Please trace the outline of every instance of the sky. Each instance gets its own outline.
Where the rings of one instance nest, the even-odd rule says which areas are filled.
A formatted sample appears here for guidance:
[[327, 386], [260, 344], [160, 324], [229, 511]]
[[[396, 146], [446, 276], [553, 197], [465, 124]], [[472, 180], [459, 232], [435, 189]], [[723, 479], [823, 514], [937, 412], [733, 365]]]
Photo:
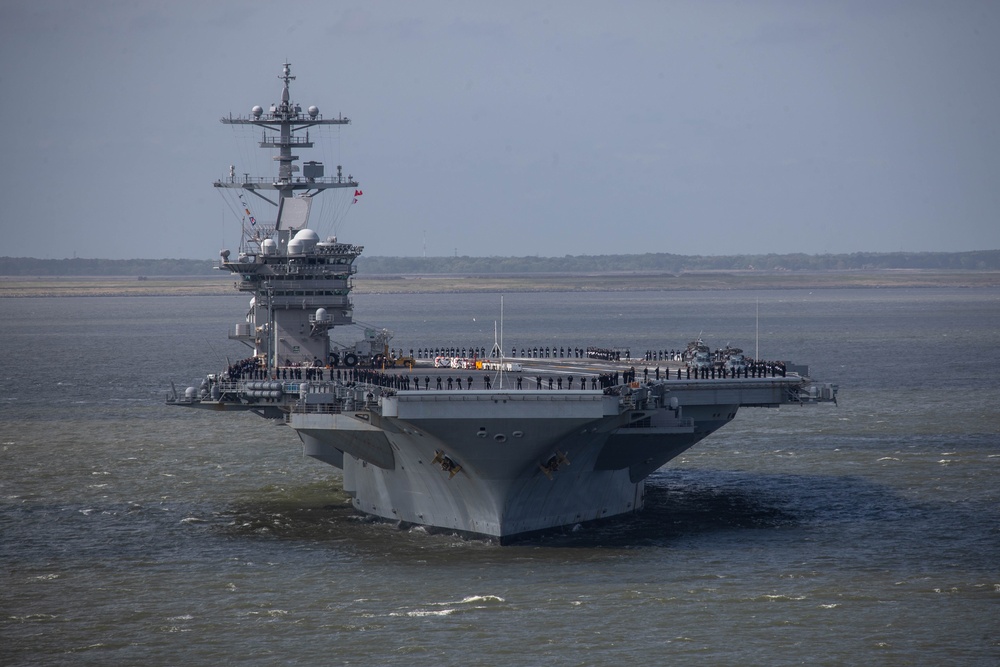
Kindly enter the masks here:
[[282, 63], [292, 63], [292, 100], [353, 121], [331, 133], [323, 158], [329, 175], [338, 163], [362, 185], [358, 203], [336, 206], [327, 231], [375, 256], [546, 256], [653, 253], [693, 255], [953, 251], [1000, 249], [1000, 2], [925, 1], [827, 2], [658, 1], [344, 2], [41, 0], [0, 2], [0, 175], [7, 192], [0, 210], [0, 256], [51, 258], [211, 258], [238, 245], [241, 221], [213, 182], [229, 172], [274, 175], [271, 158], [218, 119], [279, 100]]

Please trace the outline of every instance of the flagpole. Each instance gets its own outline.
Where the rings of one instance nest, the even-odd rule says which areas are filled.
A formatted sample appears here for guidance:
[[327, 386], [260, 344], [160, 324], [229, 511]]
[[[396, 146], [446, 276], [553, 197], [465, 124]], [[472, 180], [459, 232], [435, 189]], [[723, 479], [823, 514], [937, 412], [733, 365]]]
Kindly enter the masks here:
[[754, 357], [755, 361], [759, 361], [759, 296], [756, 301], [756, 321], [755, 344], [755, 355]]
[[503, 388], [504, 368], [504, 357], [503, 334], [504, 303], [504, 296], [501, 295], [500, 333], [500, 369], [498, 386], [501, 390]]

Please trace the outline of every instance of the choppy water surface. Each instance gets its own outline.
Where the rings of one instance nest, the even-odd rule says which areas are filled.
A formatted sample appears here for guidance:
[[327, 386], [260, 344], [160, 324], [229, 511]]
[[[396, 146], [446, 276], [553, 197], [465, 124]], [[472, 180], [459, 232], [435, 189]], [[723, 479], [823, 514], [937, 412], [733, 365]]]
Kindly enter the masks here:
[[[648, 482], [646, 511], [630, 518], [507, 547], [365, 521], [348, 508], [335, 469], [301, 456], [294, 432], [252, 416], [210, 414], [162, 405], [171, 380], [180, 388], [246, 352], [224, 336], [246, 310], [240, 297], [0, 299], [4, 363], [0, 370], [0, 663], [14, 665], [109, 664], [380, 664], [413, 665], [518, 664], [587, 665], [701, 661], [707, 664], [996, 664], [1000, 658], [996, 618], [1000, 597], [1000, 521], [996, 480], [1000, 458], [996, 351], [1000, 348], [1000, 290], [792, 290], [768, 292], [515, 294], [505, 296], [504, 345], [630, 346], [632, 350], [681, 347], [700, 334], [711, 345], [756, 348], [756, 302], [760, 303], [760, 357], [809, 363], [813, 376], [842, 385], [840, 405], [741, 411], [736, 421], [654, 475]], [[491, 346], [500, 298], [480, 295], [358, 295], [355, 313], [398, 332], [392, 344], [406, 348], [447, 344]]]

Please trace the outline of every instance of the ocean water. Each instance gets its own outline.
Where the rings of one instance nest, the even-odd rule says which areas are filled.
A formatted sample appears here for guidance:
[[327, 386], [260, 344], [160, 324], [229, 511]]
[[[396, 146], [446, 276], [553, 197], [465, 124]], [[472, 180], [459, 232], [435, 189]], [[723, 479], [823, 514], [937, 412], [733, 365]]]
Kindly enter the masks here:
[[[336, 470], [303, 456], [293, 431], [251, 415], [214, 414], [163, 405], [171, 381], [180, 389], [246, 353], [225, 335], [247, 310], [240, 296], [2, 299], [0, 308], [0, 661], [4, 665], [162, 665], [195, 664], [481, 665], [764, 664], [994, 665], [1000, 663], [1000, 365], [1000, 290], [897, 289], [507, 294], [504, 300], [503, 346], [559, 345], [671, 349], [700, 336], [714, 348], [734, 344], [760, 356], [809, 364], [813, 377], [841, 384], [840, 405], [742, 410], [734, 422], [651, 476], [642, 514], [505, 547], [366, 520], [349, 509]], [[393, 346], [492, 345], [500, 295], [375, 295], [355, 295], [357, 317], [396, 332]]]

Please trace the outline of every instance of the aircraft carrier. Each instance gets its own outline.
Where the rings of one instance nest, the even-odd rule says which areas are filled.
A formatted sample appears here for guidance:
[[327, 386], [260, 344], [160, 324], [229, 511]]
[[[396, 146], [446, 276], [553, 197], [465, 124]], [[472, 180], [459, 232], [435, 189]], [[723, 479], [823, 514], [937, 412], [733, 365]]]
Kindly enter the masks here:
[[[530, 534], [639, 511], [644, 503], [644, 480], [651, 473], [733, 419], [740, 408], [835, 402], [837, 385], [812, 382], [804, 368], [744, 359], [738, 352], [712, 358], [699, 342], [664, 362], [662, 376], [637, 372], [628, 350], [564, 349], [505, 351], [499, 336], [491, 349], [425, 349], [407, 353], [390, 347], [393, 332], [369, 326], [349, 345], [334, 343], [330, 333], [355, 324], [350, 292], [360, 246], [320, 237], [309, 225], [313, 203], [338, 191], [356, 199], [363, 194], [357, 181], [338, 166], [330, 177], [321, 161], [302, 161], [296, 153], [313, 147], [309, 129], [349, 124], [346, 117], [325, 118], [314, 105], [304, 110], [290, 97], [291, 65], [283, 65], [281, 98], [267, 110], [255, 105], [248, 116], [223, 116], [222, 123], [255, 129], [259, 147], [275, 152], [276, 177], [237, 175], [235, 168], [213, 185], [229, 193], [244, 226], [238, 254], [223, 249], [219, 266], [236, 277], [235, 288], [251, 297], [248, 312], [228, 336], [248, 345], [248, 357], [209, 374], [197, 385], [167, 396], [171, 405], [226, 411], [240, 410], [283, 421], [299, 435], [307, 455], [343, 470], [343, 486], [358, 511], [396, 522], [489, 537], [505, 543]], [[253, 216], [250, 199], [271, 212]]]

